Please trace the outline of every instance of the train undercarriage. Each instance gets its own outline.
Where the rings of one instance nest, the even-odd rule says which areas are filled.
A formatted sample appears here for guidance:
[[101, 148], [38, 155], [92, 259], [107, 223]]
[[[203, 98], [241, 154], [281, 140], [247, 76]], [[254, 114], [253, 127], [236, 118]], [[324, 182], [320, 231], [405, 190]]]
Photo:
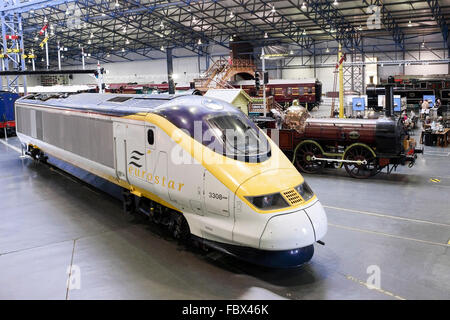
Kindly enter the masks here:
[[293, 162], [300, 171], [308, 173], [317, 173], [326, 168], [340, 168], [344, 167], [349, 176], [360, 179], [364, 179], [374, 176], [379, 173], [385, 168], [388, 174], [397, 169], [398, 165], [404, 165], [408, 163], [409, 168], [413, 166], [417, 157], [417, 153], [421, 153], [421, 149], [415, 149], [408, 154], [404, 154], [397, 156], [377, 154], [375, 150], [363, 143], [355, 143], [345, 148], [341, 147], [325, 145], [325, 148], [314, 140], [304, 140], [298, 144], [293, 153]]

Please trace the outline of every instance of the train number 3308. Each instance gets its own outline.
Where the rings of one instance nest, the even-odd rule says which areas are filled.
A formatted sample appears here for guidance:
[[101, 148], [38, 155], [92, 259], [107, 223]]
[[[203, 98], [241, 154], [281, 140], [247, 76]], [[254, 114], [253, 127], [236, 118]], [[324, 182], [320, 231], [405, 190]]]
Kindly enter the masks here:
[[217, 193], [209, 192], [209, 198], [214, 199], [220, 200], [227, 199], [227, 197], [219, 193]]

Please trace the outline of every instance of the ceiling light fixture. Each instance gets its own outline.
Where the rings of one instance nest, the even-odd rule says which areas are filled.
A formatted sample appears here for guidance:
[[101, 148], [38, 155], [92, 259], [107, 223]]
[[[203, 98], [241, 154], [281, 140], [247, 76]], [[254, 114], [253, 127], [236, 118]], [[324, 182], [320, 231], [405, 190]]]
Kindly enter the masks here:
[[234, 15], [233, 11], [231, 11], [229, 17], [232, 18], [234, 17]]
[[338, 5], [338, 1], [336, 0], [334, 0], [333, 5], [336, 6]]
[[115, 5], [115, 7], [119, 7], [120, 5], [118, 1], [119, 0], [116, 0]]
[[161, 51], [165, 51], [164, 47], [162, 45], [160, 49]]
[[275, 7], [273, 4], [271, 11], [273, 13], [277, 12], [276, 11]]
[[265, 32], [264, 37], [264, 38], [268, 38], [268, 36], [267, 32]]
[[198, 45], [201, 45], [202, 43], [201, 39], [198, 40]]
[[303, 2], [301, 8], [301, 10], [306, 10], [307, 8], [305, 2]]
[[410, 21], [409, 19], [408, 26], [408, 27], [412, 27], [411, 19]]

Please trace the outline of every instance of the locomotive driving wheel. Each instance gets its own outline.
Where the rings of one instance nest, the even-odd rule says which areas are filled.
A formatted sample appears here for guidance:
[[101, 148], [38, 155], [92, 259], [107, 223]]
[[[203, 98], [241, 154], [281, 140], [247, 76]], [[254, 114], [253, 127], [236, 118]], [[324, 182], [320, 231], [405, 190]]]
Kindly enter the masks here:
[[376, 158], [370, 148], [364, 145], [356, 145], [350, 147], [345, 153], [344, 160], [357, 161], [352, 163], [344, 163], [344, 167], [349, 175], [354, 178], [364, 179], [374, 175], [377, 173], [378, 169]]
[[295, 159], [295, 164], [298, 169], [304, 172], [309, 173], [316, 173], [323, 169], [325, 165], [325, 161], [313, 160], [313, 157], [318, 158], [322, 158], [322, 152], [318, 145], [312, 142], [303, 142], [296, 148]]

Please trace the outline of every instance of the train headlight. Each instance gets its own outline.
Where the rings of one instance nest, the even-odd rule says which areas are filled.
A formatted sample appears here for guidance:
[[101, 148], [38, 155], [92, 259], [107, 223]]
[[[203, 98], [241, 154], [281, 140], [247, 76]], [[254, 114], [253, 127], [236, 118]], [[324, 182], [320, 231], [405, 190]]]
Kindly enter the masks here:
[[275, 194], [270, 194], [266, 195], [250, 197], [246, 197], [247, 200], [251, 203], [257, 208], [263, 210], [271, 210], [280, 209], [282, 208], [289, 207], [289, 205], [286, 201], [281, 195], [280, 193], [273, 193]]
[[306, 182], [305, 182], [295, 187], [295, 189], [301, 196], [304, 200], [304, 201], [308, 201], [310, 199], [314, 196], [314, 193]]

